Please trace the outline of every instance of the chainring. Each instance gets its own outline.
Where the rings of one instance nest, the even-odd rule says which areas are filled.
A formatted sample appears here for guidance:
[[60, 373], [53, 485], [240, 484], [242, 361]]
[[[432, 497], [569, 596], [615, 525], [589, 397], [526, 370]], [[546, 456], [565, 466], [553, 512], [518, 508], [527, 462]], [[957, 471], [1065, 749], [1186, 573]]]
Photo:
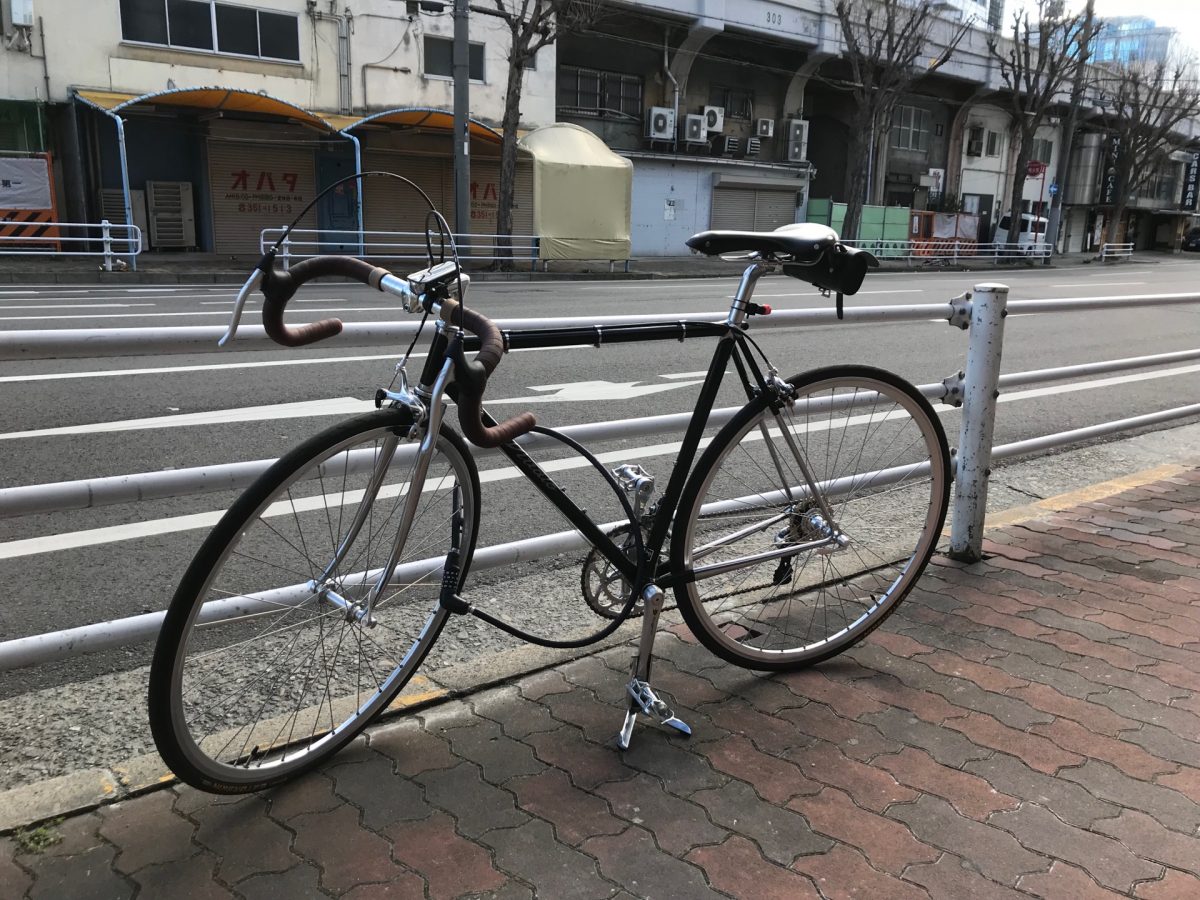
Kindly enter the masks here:
[[[584, 559], [581, 575], [581, 591], [586, 602], [593, 611], [604, 618], [615, 619], [619, 617], [629, 599], [632, 588], [628, 582], [597, 549], [593, 548]], [[628, 558], [634, 561], [637, 550], [637, 542], [634, 538], [632, 526], [624, 525], [611, 532], [610, 536]], [[630, 613], [630, 617], [641, 616], [643, 611], [642, 599], [638, 598]]]

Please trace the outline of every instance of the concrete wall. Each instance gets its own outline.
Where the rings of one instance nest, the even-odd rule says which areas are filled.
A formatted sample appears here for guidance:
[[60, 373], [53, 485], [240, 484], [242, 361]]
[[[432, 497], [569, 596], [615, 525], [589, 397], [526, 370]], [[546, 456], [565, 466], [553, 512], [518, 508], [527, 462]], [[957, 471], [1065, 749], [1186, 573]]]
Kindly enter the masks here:
[[[632, 256], [682, 256], [691, 252], [685, 244], [689, 237], [710, 227], [714, 181], [717, 175], [738, 181], [766, 179], [774, 183], [795, 177], [795, 191], [807, 197], [807, 179], [798, 170], [780, 166], [749, 165], [715, 159], [659, 158], [637, 155], [632, 158], [634, 166], [631, 224]], [[802, 213], [794, 220], [803, 221]]]
[[712, 177], [713, 166], [684, 161], [634, 159], [631, 226], [632, 256], [678, 256], [690, 253], [685, 243], [690, 236], [708, 228], [711, 211]]

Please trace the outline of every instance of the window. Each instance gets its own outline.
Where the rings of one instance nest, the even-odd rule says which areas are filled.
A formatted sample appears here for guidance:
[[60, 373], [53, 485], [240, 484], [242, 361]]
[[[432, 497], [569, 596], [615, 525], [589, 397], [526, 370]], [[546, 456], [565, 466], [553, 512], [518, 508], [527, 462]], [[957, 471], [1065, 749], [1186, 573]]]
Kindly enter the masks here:
[[1047, 164], [1051, 164], [1053, 152], [1053, 141], [1048, 139], [1035, 138], [1032, 145], [1031, 159]]
[[120, 0], [122, 32], [124, 40], [234, 55], [299, 62], [299, 21], [296, 15], [259, 10], [254, 7], [215, 2], [211, 0]]
[[582, 115], [597, 116], [613, 115], [637, 119], [641, 119], [643, 84], [640, 76], [564, 66], [559, 69], [558, 82], [558, 106], [560, 110]]
[[930, 115], [928, 111], [920, 108], [905, 106], [900, 106], [894, 111], [891, 133], [891, 147], [897, 149], [927, 152], [929, 147]]
[[1002, 135], [998, 132], [988, 130], [986, 140], [986, 148], [985, 152], [987, 157], [997, 157], [1001, 154], [1002, 144]]
[[753, 117], [754, 101], [754, 92], [743, 88], [729, 87], [718, 85], [710, 85], [709, 105], [721, 107], [725, 110], [724, 115], [726, 119], [743, 120], [749, 121]]
[[972, 126], [968, 132], [967, 146], [966, 151], [967, 155], [977, 157], [982, 155], [984, 142], [984, 129], [980, 126]]
[[[426, 35], [424, 39], [424, 75], [429, 76], [453, 78], [453, 52], [454, 40]], [[484, 82], [484, 44], [471, 43], [469, 47], [468, 62], [468, 74], [471, 81]]]

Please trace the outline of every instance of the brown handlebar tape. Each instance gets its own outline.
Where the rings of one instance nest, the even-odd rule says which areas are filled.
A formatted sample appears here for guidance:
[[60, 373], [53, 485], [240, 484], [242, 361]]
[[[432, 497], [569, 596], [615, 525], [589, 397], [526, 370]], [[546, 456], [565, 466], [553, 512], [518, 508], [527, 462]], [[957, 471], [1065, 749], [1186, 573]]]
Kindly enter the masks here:
[[264, 329], [272, 340], [284, 346], [295, 347], [313, 343], [340, 334], [343, 326], [339, 319], [332, 318], [301, 326], [289, 326], [284, 323], [283, 316], [287, 304], [301, 285], [315, 278], [332, 275], [341, 275], [379, 289], [383, 276], [390, 274], [387, 270], [353, 257], [341, 256], [321, 256], [301, 261], [286, 272], [269, 272], [264, 280], [263, 291], [265, 299], [263, 313]]
[[[533, 413], [524, 412], [494, 426], [485, 426], [482, 421], [482, 399], [486, 381], [477, 386], [462, 378], [458, 383], [459, 420], [463, 433], [472, 443], [485, 448], [493, 448], [509, 442], [531, 430], [537, 424]], [[489, 376], [495, 370], [504, 352], [503, 336], [495, 323], [480, 313], [464, 307], [452, 298], [441, 303], [440, 317], [449, 324], [459, 325], [480, 339], [481, 347], [475, 358]]]

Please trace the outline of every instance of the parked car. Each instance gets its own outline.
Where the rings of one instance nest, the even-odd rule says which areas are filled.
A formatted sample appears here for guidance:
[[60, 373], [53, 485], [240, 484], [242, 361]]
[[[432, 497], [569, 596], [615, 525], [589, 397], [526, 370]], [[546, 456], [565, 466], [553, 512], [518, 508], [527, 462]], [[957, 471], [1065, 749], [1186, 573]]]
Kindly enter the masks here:
[[[998, 223], [994, 240], [997, 247], [997, 256], [1013, 255], [1026, 256], [1043, 256], [1047, 251], [1045, 244], [1048, 219], [1023, 212], [1020, 217], [1020, 227], [1018, 233], [1010, 237], [1011, 219], [1009, 215], [1003, 216]], [[1005, 250], [1002, 245], [1017, 243], [1017, 250]]]
[[1200, 226], [1188, 229], [1183, 238], [1182, 247], [1183, 251], [1200, 251]]

